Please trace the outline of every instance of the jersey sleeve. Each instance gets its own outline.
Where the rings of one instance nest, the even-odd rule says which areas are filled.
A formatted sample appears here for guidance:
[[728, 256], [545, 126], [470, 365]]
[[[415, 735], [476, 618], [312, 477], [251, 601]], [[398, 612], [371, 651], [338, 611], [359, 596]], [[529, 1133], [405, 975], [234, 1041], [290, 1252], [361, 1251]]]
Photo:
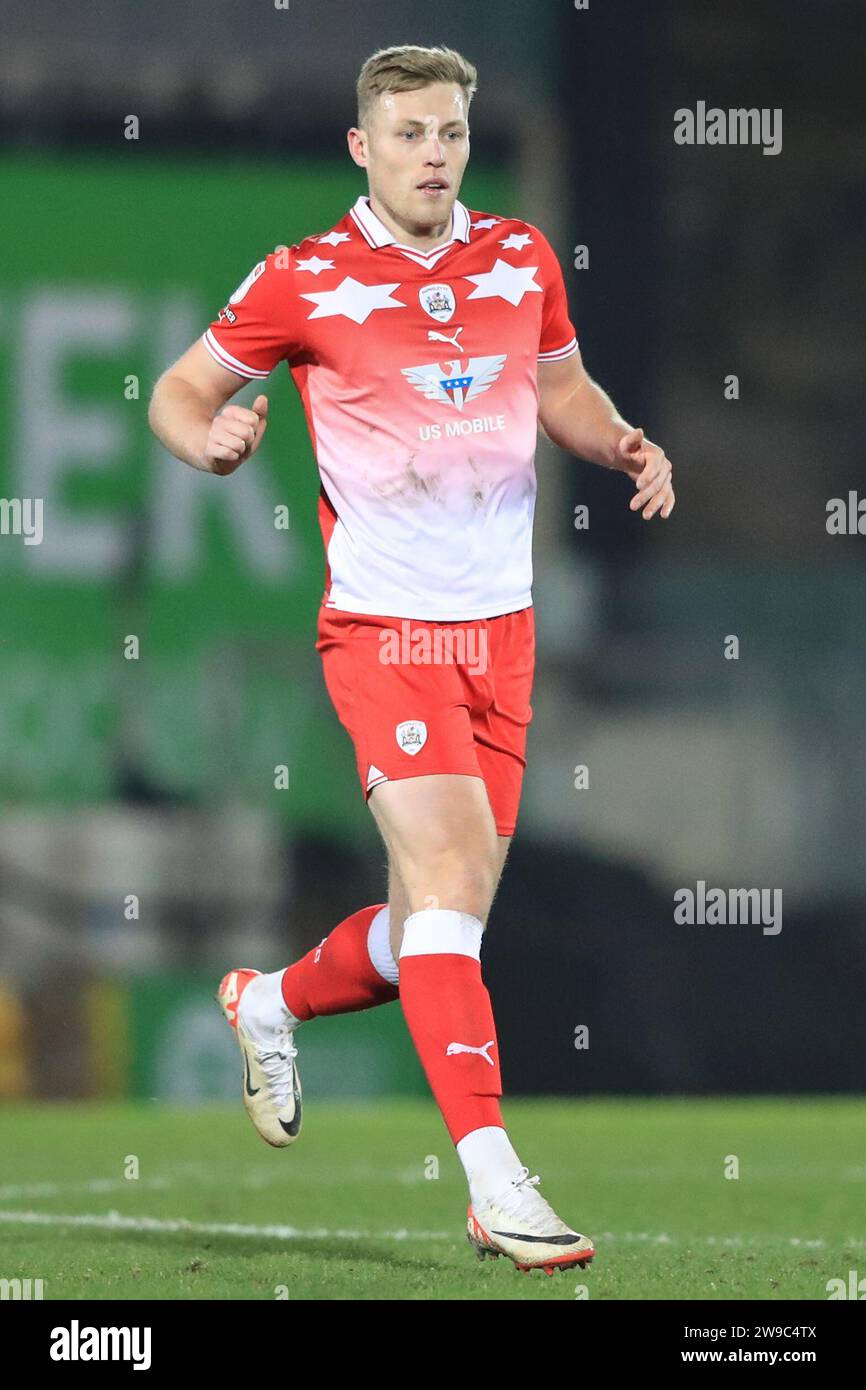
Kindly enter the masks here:
[[533, 241], [538, 252], [540, 276], [544, 291], [541, 329], [538, 353], [538, 361], [559, 361], [571, 355], [578, 349], [576, 331], [570, 319], [566, 289], [559, 261], [546, 237], [538, 228], [532, 227]]
[[295, 286], [293, 249], [283, 248], [257, 263], [234, 292], [204, 333], [202, 341], [209, 352], [221, 366], [249, 379], [264, 379], [284, 359], [290, 362], [300, 353], [299, 324]]

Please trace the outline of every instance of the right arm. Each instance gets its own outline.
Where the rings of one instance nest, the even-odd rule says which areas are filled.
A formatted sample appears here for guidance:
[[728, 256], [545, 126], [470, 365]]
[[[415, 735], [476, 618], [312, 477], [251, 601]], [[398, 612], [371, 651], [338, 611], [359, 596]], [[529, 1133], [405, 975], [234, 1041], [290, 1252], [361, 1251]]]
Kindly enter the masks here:
[[219, 365], [199, 340], [156, 382], [148, 412], [149, 426], [168, 451], [182, 461], [199, 470], [224, 476], [233, 473], [258, 447], [267, 424], [268, 401], [266, 395], [257, 396], [252, 409], [226, 404], [248, 379]]

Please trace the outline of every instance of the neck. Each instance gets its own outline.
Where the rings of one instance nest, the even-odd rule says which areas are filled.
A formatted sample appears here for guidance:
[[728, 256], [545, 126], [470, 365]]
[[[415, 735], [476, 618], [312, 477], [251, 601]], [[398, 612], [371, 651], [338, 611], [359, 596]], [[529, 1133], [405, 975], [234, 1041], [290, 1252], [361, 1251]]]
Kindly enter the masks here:
[[371, 209], [397, 240], [406, 245], [425, 251], [431, 250], [451, 239], [453, 227], [453, 212], [446, 221], [428, 228], [418, 228], [402, 222], [379, 202], [378, 198], [371, 192], [368, 196]]

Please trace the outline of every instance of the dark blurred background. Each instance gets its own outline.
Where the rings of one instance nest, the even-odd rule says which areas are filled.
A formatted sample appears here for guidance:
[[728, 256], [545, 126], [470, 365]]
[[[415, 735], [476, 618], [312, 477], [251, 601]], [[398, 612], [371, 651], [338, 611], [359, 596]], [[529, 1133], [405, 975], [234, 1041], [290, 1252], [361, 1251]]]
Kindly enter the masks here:
[[[521, 821], [485, 939], [486, 972], [496, 1007], [507, 1092], [857, 1091], [866, 1078], [866, 960], [864, 535], [857, 531], [864, 430], [864, 171], [861, 4], [853, 0], [727, 0], [727, 4], [486, 0], [433, 13], [417, 0], [170, 1], [15, 5], [3, 0], [0, 93], [3, 256], [0, 265], [0, 499], [44, 499], [44, 538], [27, 545], [7, 504], [0, 519], [0, 1096], [233, 1097], [237, 1053], [210, 995], [227, 967], [285, 965], [357, 907], [385, 899], [385, 856], [359, 791], [351, 746], [329, 703], [313, 643], [324, 568], [315, 508], [319, 483], [299, 401], [284, 368], [269, 385], [272, 423], [255, 465], [220, 483], [168, 457], [146, 427], [154, 380], [203, 330], [251, 265], [275, 247], [331, 226], [367, 186], [345, 151], [358, 69], [371, 51], [397, 42], [460, 48], [481, 72], [471, 116], [473, 153], [460, 197], [470, 208], [524, 217], [544, 228], [560, 255], [585, 364], [627, 417], [663, 445], [674, 464], [678, 507], [666, 524], [629, 513], [630, 484], [539, 442], [535, 555], [538, 664]], [[396, 1004], [365, 1015], [320, 1021], [303, 1032], [306, 1085], [322, 1095], [371, 1096], [424, 1089]], [[675, 922], [674, 893], [697, 885], [782, 891], [782, 929]], [[782, 112], [782, 146], [677, 144], [674, 112], [700, 104]], [[846, 502], [847, 531], [828, 533], [828, 505]], [[276, 505], [289, 506], [289, 530], [274, 529]]]

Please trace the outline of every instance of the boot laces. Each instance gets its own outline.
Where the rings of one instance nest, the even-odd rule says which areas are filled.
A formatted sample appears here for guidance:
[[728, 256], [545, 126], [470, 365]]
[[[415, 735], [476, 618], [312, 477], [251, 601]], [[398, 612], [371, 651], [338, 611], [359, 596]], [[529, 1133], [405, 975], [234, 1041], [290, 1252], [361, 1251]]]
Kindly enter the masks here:
[[279, 1109], [285, 1109], [293, 1090], [293, 1063], [298, 1054], [291, 1039], [291, 1032], [285, 1025], [275, 1029], [279, 1046], [276, 1048], [263, 1051], [256, 1050], [256, 1057], [268, 1082], [268, 1088], [275, 1103]]
[[536, 1175], [530, 1177], [528, 1167], [524, 1166], [519, 1171], [518, 1177], [512, 1181], [508, 1189], [496, 1199], [496, 1204], [506, 1215], [517, 1217], [536, 1234], [550, 1234], [552, 1224], [555, 1229], [562, 1226], [552, 1209], [543, 1197], [533, 1189], [540, 1183], [540, 1177]]

